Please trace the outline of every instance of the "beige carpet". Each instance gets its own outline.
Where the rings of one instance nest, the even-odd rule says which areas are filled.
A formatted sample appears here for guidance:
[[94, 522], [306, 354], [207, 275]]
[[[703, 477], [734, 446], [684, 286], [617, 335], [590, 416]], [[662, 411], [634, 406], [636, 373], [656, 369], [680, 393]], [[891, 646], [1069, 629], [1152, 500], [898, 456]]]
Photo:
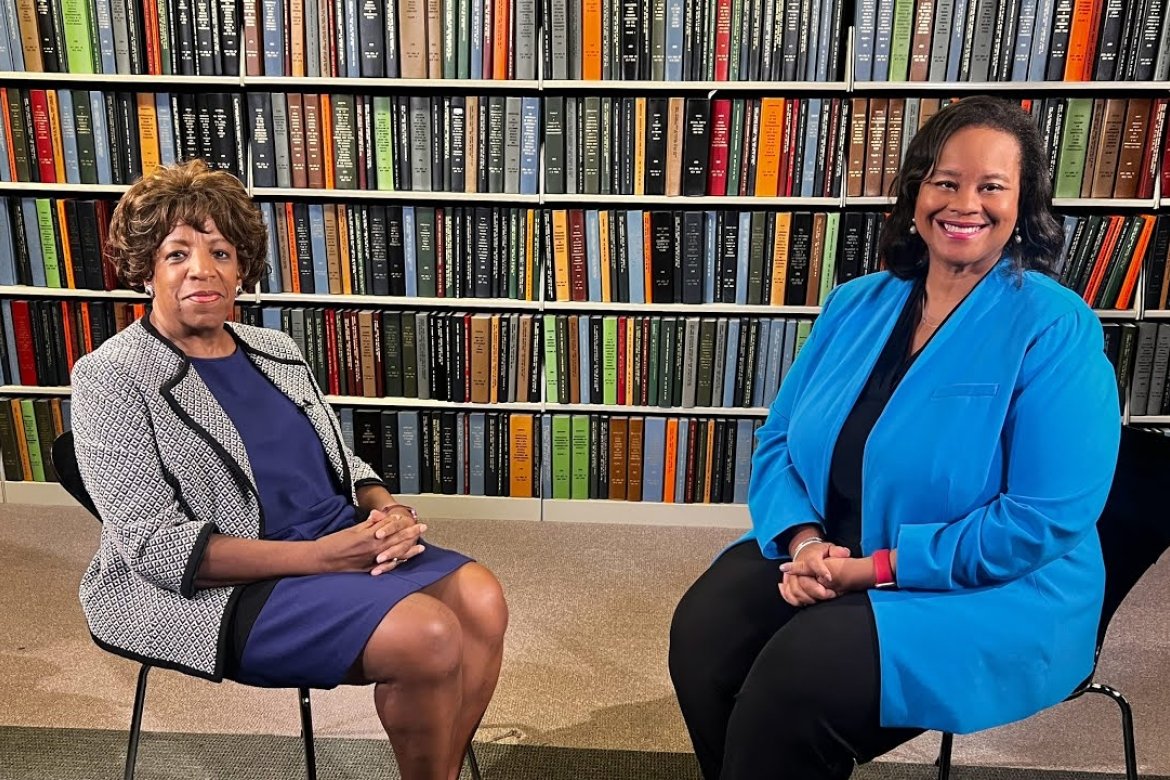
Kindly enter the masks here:
[[[480, 733], [479, 740], [621, 750], [684, 751], [689, 747], [674, 703], [665, 667], [667, 625], [673, 606], [685, 588], [735, 532], [715, 529], [431, 520], [433, 541], [469, 552], [497, 572], [505, 586], [513, 615], [501, 684]], [[0, 618], [0, 725], [123, 729], [127, 725], [136, 672], [135, 665], [98, 650], [88, 637], [76, 598], [77, 581], [96, 544], [98, 525], [79, 509], [0, 505], [0, 589], [5, 603]], [[1170, 622], [1164, 609], [1170, 570], [1165, 559], [1141, 583], [1115, 619], [1098, 678], [1125, 691], [1135, 708], [1139, 760], [1145, 772], [1170, 775]], [[1022, 723], [956, 740], [956, 762], [1117, 772], [1122, 764], [1114, 705], [1103, 699], [1065, 704]], [[205, 683], [176, 673], [155, 671], [144, 728], [155, 731], [296, 734], [298, 726], [293, 693]], [[344, 688], [314, 695], [319, 736], [380, 737], [366, 689]], [[889, 755], [902, 762], [932, 761], [938, 738], [929, 734]], [[628, 511], [626, 507], [598, 504], [598, 512]]]

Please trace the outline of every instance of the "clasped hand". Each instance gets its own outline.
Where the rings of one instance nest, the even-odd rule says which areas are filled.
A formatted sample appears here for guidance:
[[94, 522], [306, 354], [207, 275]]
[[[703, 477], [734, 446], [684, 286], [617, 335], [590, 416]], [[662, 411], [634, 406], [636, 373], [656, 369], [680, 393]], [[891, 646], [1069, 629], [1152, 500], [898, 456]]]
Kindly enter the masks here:
[[326, 571], [367, 571], [375, 577], [424, 552], [425, 548], [419, 541], [428, 527], [419, 521], [411, 508], [398, 503], [382, 510], [372, 510], [367, 519], [352, 526], [322, 537], [317, 542]]
[[844, 547], [826, 542], [807, 545], [795, 560], [781, 564], [782, 579], [779, 585], [780, 592], [785, 601], [793, 606], [807, 606], [836, 597], [844, 593], [869, 587], [871, 583], [866, 582], [866, 569], [872, 568], [867, 559], [850, 559], [850, 551]]

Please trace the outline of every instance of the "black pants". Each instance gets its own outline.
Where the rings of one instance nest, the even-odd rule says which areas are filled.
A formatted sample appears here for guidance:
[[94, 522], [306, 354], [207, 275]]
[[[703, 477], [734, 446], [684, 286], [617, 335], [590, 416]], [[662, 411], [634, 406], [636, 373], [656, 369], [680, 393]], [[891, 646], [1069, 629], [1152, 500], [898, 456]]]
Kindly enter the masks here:
[[671, 627], [669, 667], [682, 712], [705, 780], [843, 780], [851, 775], [855, 763], [865, 762], [922, 733], [919, 729], [883, 728], [879, 724], [880, 672], [876, 631], [870, 602], [866, 593], [852, 593], [805, 608], [793, 608], [780, 597], [778, 562], [764, 559], [754, 541], [731, 547], [695, 582], [677, 606]]

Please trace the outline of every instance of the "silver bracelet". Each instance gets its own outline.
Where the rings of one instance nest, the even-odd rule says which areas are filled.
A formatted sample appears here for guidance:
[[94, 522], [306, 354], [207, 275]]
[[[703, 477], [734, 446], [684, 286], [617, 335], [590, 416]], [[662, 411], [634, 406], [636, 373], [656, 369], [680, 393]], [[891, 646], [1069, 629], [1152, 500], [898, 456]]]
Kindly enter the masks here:
[[819, 537], [810, 537], [800, 542], [791, 555], [791, 560], [795, 561], [802, 550], [807, 546], [818, 543], [825, 543], [825, 540]]

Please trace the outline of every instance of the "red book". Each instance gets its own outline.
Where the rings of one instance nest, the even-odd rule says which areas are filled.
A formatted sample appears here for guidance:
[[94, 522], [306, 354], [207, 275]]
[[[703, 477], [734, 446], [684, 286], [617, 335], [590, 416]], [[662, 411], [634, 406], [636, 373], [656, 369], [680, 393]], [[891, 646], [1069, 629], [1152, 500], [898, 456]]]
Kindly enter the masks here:
[[798, 145], [802, 143], [801, 122], [801, 114], [809, 108], [807, 100], [788, 100], [787, 107], [789, 114], [785, 127], [786, 139], [786, 146], [781, 163], [781, 176], [782, 184], [778, 191], [778, 195], [792, 196], [797, 174], [795, 170], [796, 152]]
[[585, 227], [584, 212], [580, 209], [573, 209], [568, 211], [569, 225], [570, 294], [573, 302], [583, 302], [588, 300], [587, 291]]
[[626, 335], [628, 327], [628, 318], [620, 315], [617, 322], [617, 387], [616, 398], [619, 405], [628, 405], [626, 382], [626, 362], [628, 358], [626, 347]]
[[29, 91], [30, 102], [38, 167], [38, 177], [40, 183], [56, 183], [56, 170], [47, 96], [45, 90], [34, 89]]
[[731, 0], [716, 0], [715, 18], [714, 81], [727, 81], [729, 77], [729, 62], [731, 27]]
[[336, 351], [337, 335], [336, 310], [326, 309], [324, 313], [325, 337], [324, 351], [326, 358], [326, 366], [328, 393], [334, 395], [340, 395], [338, 355]]
[[146, 2], [140, 7], [144, 10], [142, 15], [147, 74], [152, 75], [162, 75], [159, 32], [158, 9], [156, 3]]
[[1163, 132], [1164, 141], [1163, 150], [1161, 157], [1162, 162], [1161, 177], [1161, 185], [1160, 192], [1170, 194], [1170, 132]]
[[36, 368], [35, 350], [29, 310], [29, 301], [13, 300], [11, 304], [12, 322], [18, 361], [19, 376], [18, 383], [24, 385], [35, 386], [39, 385]]
[[[1137, 192], [1137, 198], [1152, 198], [1154, 182], [1158, 175], [1158, 150], [1162, 145], [1166, 133], [1167, 99], [1163, 97], [1155, 99], [1151, 113], [1152, 130], [1143, 154], [1143, 158]], [[1163, 185], [1162, 192], [1170, 194]]]
[[729, 156], [731, 100], [723, 98], [711, 100], [711, 134], [707, 189], [708, 194], [714, 196], [726, 196], [727, 167]]

